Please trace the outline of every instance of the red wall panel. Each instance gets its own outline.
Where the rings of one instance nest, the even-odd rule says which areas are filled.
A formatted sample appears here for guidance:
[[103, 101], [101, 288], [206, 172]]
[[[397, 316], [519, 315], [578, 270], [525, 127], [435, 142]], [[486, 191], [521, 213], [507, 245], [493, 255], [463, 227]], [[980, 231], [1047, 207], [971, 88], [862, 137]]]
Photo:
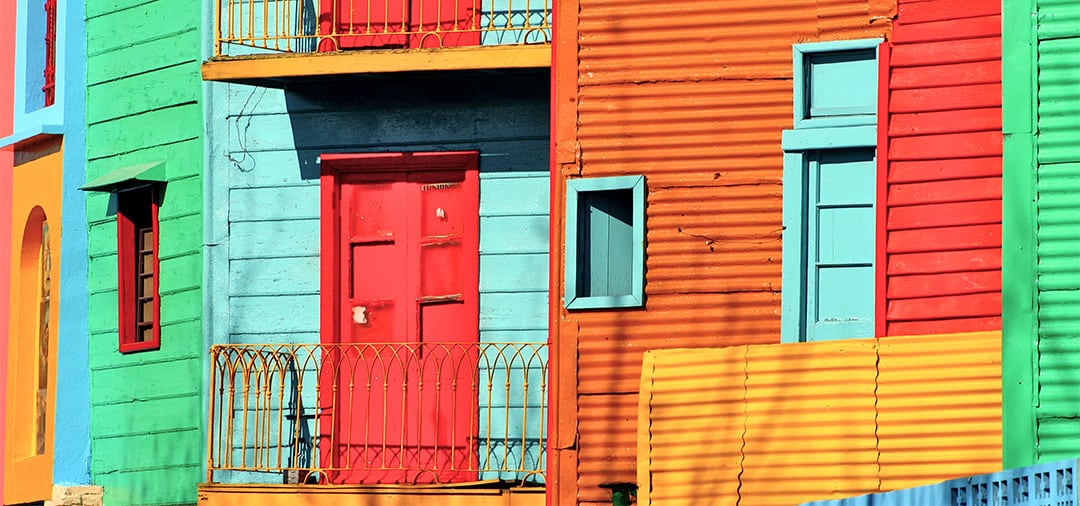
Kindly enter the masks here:
[[881, 125], [887, 129], [887, 184], [885, 208], [886, 285], [882, 287], [885, 307], [881, 330], [886, 335], [942, 333], [1000, 329], [1001, 304], [1001, 71], [1000, 6], [997, 0], [954, 1], [932, 0], [915, 2], [900, 1], [894, 26], [888, 73], [888, 106]]
[[[0, 335], [7, 336], [8, 328], [10, 248], [11, 176], [13, 164], [13, 151], [9, 148], [0, 147]], [[0, 137], [4, 137], [12, 133], [13, 123], [14, 86], [15, 10], [15, 2], [0, 2]], [[0, 392], [6, 392], [7, 339], [0, 339]], [[2, 432], [5, 418], [5, 402], [0, 402], [0, 432]], [[0, 476], [4, 475], [4, 459], [0, 459]], [[4, 452], [4, 441], [0, 437], [0, 455]]]

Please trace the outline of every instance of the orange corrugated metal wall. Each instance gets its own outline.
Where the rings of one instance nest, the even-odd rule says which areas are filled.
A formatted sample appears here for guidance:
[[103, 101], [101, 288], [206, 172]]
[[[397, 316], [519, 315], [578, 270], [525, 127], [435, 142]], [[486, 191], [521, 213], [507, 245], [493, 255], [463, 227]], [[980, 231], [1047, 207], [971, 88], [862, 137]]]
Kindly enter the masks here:
[[639, 503], [646, 505], [789, 505], [811, 500], [836, 498], [908, 487], [954, 477], [994, 471], [1001, 467], [1000, 332], [850, 340], [804, 344], [738, 346], [712, 349], [659, 350], [645, 353], [642, 372], [638, 451]]
[[1001, 173], [1002, 169], [1001, 62], [1001, 5], [999, 0], [919, 1], [900, 0], [893, 32], [889, 74], [889, 107], [882, 124], [888, 125], [887, 281], [884, 335], [900, 335], [1001, 329]]
[[[555, 504], [610, 504], [610, 495], [600, 483], [635, 481], [635, 418], [642, 352], [652, 349], [770, 343], [779, 341], [783, 162], [780, 133], [792, 125], [792, 43], [886, 36], [896, 4], [882, 0], [682, 0], [663, 2], [632, 0], [579, 0], [559, 3], [555, 46], [553, 96], [554, 163], [561, 178], [643, 174], [647, 177], [647, 224], [646, 307], [642, 310], [569, 312], [562, 308], [562, 254], [553, 259], [553, 344], [557, 353], [552, 472]], [[562, 209], [563, 181], [556, 178], [553, 185], [553, 209]], [[552, 223], [552, 244], [564, 244], [562, 216]]]

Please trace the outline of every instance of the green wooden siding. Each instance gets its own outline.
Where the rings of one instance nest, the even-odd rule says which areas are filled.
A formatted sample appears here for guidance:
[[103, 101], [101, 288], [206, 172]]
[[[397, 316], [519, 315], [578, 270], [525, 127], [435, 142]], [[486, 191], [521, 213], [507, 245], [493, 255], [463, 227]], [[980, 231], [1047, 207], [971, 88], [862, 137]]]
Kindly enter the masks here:
[[87, 193], [90, 339], [92, 482], [104, 487], [106, 505], [195, 504], [197, 483], [201, 480], [203, 407], [201, 395], [203, 348], [201, 325], [202, 173], [203, 161], [200, 63], [200, 8], [174, 0], [145, 2], [108, 0], [87, 6], [87, 180], [121, 166], [164, 160], [169, 178], [160, 213], [160, 280], [162, 341], [161, 350], [122, 355], [118, 351], [115, 197], [105, 193]]

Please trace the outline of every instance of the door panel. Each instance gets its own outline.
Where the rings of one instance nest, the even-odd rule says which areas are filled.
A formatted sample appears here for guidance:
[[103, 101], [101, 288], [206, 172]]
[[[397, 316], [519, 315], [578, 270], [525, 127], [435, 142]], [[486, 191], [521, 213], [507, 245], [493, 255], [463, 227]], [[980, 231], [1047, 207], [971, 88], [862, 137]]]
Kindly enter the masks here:
[[876, 166], [873, 148], [829, 150], [818, 152], [809, 157], [808, 219], [807, 318], [806, 340], [814, 341], [873, 336], [874, 287]]
[[332, 483], [419, 483], [474, 480], [476, 456], [472, 443], [476, 434], [476, 353], [478, 309], [478, 198], [475, 172], [443, 170], [349, 175], [341, 184], [338, 214], [342, 285], [337, 332], [323, 337], [328, 343], [360, 343], [359, 347], [331, 347], [326, 359], [341, 366], [323, 375], [323, 412], [322, 428], [332, 428], [323, 438], [334, 468], [345, 469], [328, 475]]

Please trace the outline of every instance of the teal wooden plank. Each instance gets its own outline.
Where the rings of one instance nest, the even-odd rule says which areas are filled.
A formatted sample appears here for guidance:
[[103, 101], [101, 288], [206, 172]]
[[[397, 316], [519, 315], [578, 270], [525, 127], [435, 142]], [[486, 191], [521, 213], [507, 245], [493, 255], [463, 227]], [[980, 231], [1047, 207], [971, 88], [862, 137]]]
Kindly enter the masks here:
[[230, 326], [228, 331], [232, 334], [252, 334], [282, 332], [317, 332], [319, 327], [319, 295], [302, 295], [300, 296], [267, 296], [233, 297], [229, 298]]
[[320, 335], [316, 330], [311, 332], [275, 332], [253, 333], [232, 333], [229, 337], [229, 343], [238, 344], [288, 344], [292, 343], [303, 344], [317, 344], [321, 342]]
[[[172, 293], [161, 292], [161, 321], [163, 327], [170, 324], [200, 319], [202, 315], [201, 306], [201, 290], [195, 289]], [[194, 345], [201, 342], [201, 335], [183, 334], [185, 335], [168, 336], [172, 339], [182, 339]], [[163, 333], [162, 340], [165, 340], [167, 336]]]
[[[168, 145], [149, 147], [128, 153], [109, 153], [107, 156], [88, 161], [88, 181], [112, 170], [127, 166], [151, 162], [165, 161], [166, 172], [170, 182], [188, 178], [200, 176], [204, 164], [201, 139], [193, 138], [188, 140]], [[105, 209], [98, 210], [94, 209], [92, 214], [88, 209], [88, 215], [92, 219], [105, 213]], [[87, 195], [109, 198], [109, 194], [102, 192], [92, 192]]]
[[194, 254], [193, 254], [159, 260], [160, 273], [159, 278], [160, 292], [192, 289], [200, 287], [202, 280], [202, 255]]
[[[530, 253], [526, 254], [485, 254], [480, 256], [480, 269], [479, 290], [486, 293], [507, 292], [547, 291], [548, 286], [548, 255], [544, 253]], [[513, 236], [506, 239], [513, 240]]]
[[[200, 343], [190, 337], [199, 335], [201, 331], [201, 323], [192, 320], [162, 325], [163, 338], [160, 349], [150, 353], [140, 353], [122, 354], [118, 352], [118, 336], [114, 317], [112, 327], [96, 329], [90, 335], [90, 368], [94, 370], [164, 363], [180, 360], [201, 359], [205, 354]], [[104, 308], [105, 312], [116, 314], [116, 292], [107, 292], [113, 302], [111, 307]]]
[[187, 177], [179, 180], [171, 179], [167, 182], [164, 199], [159, 209], [159, 222], [172, 220], [179, 217], [192, 215], [202, 209], [202, 192], [203, 182], [202, 177]]
[[[198, 73], [198, 64], [201, 60], [199, 31], [195, 29], [179, 33], [174, 36], [148, 41], [144, 43], [98, 53], [98, 48], [88, 48], [87, 73], [87, 86], [136, 75], [176, 65], [189, 65]], [[97, 107], [94, 103], [87, 107]]]
[[[87, 100], [100, 105], [88, 111], [93, 114], [87, 118], [88, 125], [157, 109], [198, 101], [201, 97], [201, 88], [197, 86], [171, 86], [177, 82], [190, 81], [193, 76], [192, 68], [187, 66], [173, 66], [122, 79], [105, 82], [86, 88]], [[161, 93], [145, 93], [149, 90], [168, 90]]]
[[[117, 152], [125, 152], [193, 139], [200, 135], [202, 127], [201, 110], [196, 102], [153, 111], [140, 115], [121, 118], [87, 127], [87, 158], [105, 157]], [[152, 127], [147, 125], [170, 125], [170, 128]]]
[[[155, 361], [151, 363], [125, 365], [125, 367], [97, 367], [92, 369], [95, 382], [111, 385], [108, 391], [97, 391], [90, 404], [96, 408], [115, 405], [125, 402], [142, 402], [152, 399], [181, 396], [198, 396], [200, 383], [198, 379], [202, 373], [201, 357], [189, 357], [185, 359]], [[177, 422], [198, 426], [198, 419]], [[108, 415], [103, 410], [95, 409], [93, 416]], [[148, 425], [145, 430], [152, 430], [153, 426]]]
[[[86, 20], [87, 39], [86, 45], [93, 52], [99, 52], [157, 39], [174, 33], [198, 29], [200, 20], [198, 15], [199, 11], [184, 3], [165, 0], [157, 0], [110, 12], [104, 12]], [[118, 26], [123, 26], [124, 30], [113, 30]]]
[[200, 251], [202, 243], [202, 217], [198, 214], [189, 214], [189, 215], [159, 221], [159, 257], [169, 257], [194, 251]]
[[487, 343], [507, 343], [511, 342], [530, 343], [546, 343], [548, 336], [546, 329], [520, 330], [516, 329], [504, 330], [493, 329], [489, 330], [480, 330], [480, 342]]
[[[104, 504], [117, 505], [168, 506], [197, 503], [197, 488], [191, 485], [202, 482], [202, 475], [199, 462], [183, 466], [176, 466], [158, 469], [112, 469], [99, 465], [93, 466], [94, 485], [102, 486], [104, 492]], [[176, 447], [196, 447], [206, 442], [199, 439], [197, 431], [181, 432], [175, 437], [161, 439], [150, 451], [163, 452]], [[144, 447], [130, 446], [126, 451], [149, 451]]]
[[303, 257], [269, 258], [260, 259], [232, 260], [229, 267], [229, 280], [230, 294], [242, 296], [247, 295], [319, 295], [319, 257], [309, 256]]
[[525, 293], [489, 293], [480, 295], [480, 330], [531, 330], [547, 328], [547, 292], [527, 292]]
[[[201, 418], [200, 397], [197, 391], [199, 385], [183, 385], [189, 387], [189, 393], [181, 396], [169, 397], [154, 391], [155, 384], [167, 390], [179, 385], [165, 384], [152, 369], [136, 368], [95, 371], [95, 378], [99, 377], [108, 380], [148, 383], [136, 391], [132, 390], [132, 395], [150, 395], [149, 399], [134, 397], [113, 403], [93, 402], [92, 424], [95, 438], [120, 437], [145, 433], [153, 431], [173, 431], [197, 428]], [[187, 370], [166, 367], [157, 364], [161, 371], [193, 372], [202, 369], [197, 365]], [[146, 376], [137, 376], [134, 372], [148, 373], [158, 381], [148, 382]], [[199, 379], [197, 375], [190, 379]]]
[[[547, 217], [543, 216], [509, 217], [480, 217], [480, 254], [515, 253], [547, 253], [548, 247], [549, 226]], [[513, 241], [506, 240], [507, 237], [513, 237]]]
[[[118, 316], [117, 307], [118, 295], [114, 288], [113, 290], [96, 292], [89, 295], [88, 308], [89, 315], [88, 322], [88, 326], [90, 334], [104, 330], [114, 330], [118, 328]], [[95, 361], [96, 355], [91, 353], [91, 364]], [[91, 340], [97, 342], [101, 337], [92, 337]], [[115, 279], [112, 284], [115, 288]]]
[[316, 219], [320, 217], [319, 205], [320, 199], [318, 186], [307, 186], [303, 187], [234, 189], [229, 192], [229, 222], [246, 221], [260, 221], [302, 219]]
[[[144, 450], [159, 447], [163, 442], [160, 434], [131, 434], [123, 437], [99, 437], [94, 442], [94, 454], [109, 455], [124, 455], [124, 469], [132, 469], [181, 466], [189, 465], [200, 460], [201, 449], [206, 444], [173, 447], [170, 451], [146, 451]], [[197, 433], [198, 428], [190, 428], [184, 432]], [[101, 462], [101, 466], [107, 466], [108, 462]], [[159, 404], [159, 407], [168, 408], [168, 406]], [[141, 447], [144, 451], [138, 451]]]
[[231, 260], [261, 258], [318, 256], [320, 245], [316, 239], [320, 234], [320, 221], [316, 219], [301, 219], [299, 220], [280, 221], [232, 222], [229, 230], [230, 243], [229, 254]]
[[116, 223], [115, 216], [103, 223], [88, 226], [88, 253], [90, 257], [95, 258], [105, 255], [115, 255], [117, 248]]
[[504, 178], [480, 178], [480, 216], [509, 215], [547, 215], [549, 205], [549, 183], [546, 175], [539, 177]]

